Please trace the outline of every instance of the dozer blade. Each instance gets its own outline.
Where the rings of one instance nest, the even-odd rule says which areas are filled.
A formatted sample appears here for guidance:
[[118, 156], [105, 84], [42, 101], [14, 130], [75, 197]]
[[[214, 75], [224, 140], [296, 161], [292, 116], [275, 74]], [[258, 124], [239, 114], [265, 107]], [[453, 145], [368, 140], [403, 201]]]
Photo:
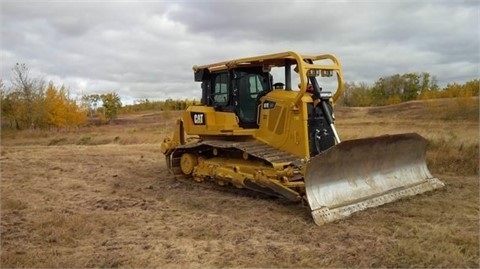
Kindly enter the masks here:
[[351, 140], [342, 142], [311, 159], [307, 167], [305, 181], [306, 195], [316, 224], [321, 225], [325, 223], [344, 218], [355, 212], [371, 207], [375, 207], [401, 198], [418, 194], [445, 186], [442, 182], [431, 175], [426, 164], [426, 152], [427, 140], [415, 133], [389, 135], [371, 138]]

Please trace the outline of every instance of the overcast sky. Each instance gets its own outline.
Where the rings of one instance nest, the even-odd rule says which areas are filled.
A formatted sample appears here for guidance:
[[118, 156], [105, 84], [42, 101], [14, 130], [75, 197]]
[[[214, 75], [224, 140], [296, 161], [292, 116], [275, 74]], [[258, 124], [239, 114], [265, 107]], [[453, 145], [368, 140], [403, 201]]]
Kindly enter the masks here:
[[437, 77], [440, 87], [451, 81], [461, 83], [479, 77], [480, 45], [480, 1], [428, 1], [424, 0], [370, 1], [251, 1], [65, 1], [15, 1], [1, 1], [1, 78], [8, 83], [12, 76], [12, 69], [17, 62], [27, 64], [32, 76], [68, 86], [72, 94], [89, 94], [115, 91], [125, 100], [145, 99], [158, 100], [169, 98], [200, 98], [200, 84], [193, 82], [192, 66], [237, 58], [292, 50], [307, 54], [333, 53], [341, 60], [346, 80], [371, 84], [382, 76], [412, 72], [427, 72]]

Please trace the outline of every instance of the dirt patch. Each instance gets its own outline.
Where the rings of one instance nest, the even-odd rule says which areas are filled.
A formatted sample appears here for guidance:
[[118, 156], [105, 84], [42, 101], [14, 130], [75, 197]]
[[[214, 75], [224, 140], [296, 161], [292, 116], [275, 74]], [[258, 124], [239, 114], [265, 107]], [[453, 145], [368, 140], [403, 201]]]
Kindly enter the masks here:
[[176, 182], [168, 176], [157, 145], [138, 145], [65, 146], [51, 147], [6, 147], [2, 148], [2, 263], [3, 267], [203, 267], [412, 267], [478, 267], [478, 181], [476, 177], [438, 176], [447, 184], [446, 188], [359, 213], [350, 218], [320, 227], [314, 226], [307, 207], [280, 199], [267, 198], [209, 189], [196, 185]]

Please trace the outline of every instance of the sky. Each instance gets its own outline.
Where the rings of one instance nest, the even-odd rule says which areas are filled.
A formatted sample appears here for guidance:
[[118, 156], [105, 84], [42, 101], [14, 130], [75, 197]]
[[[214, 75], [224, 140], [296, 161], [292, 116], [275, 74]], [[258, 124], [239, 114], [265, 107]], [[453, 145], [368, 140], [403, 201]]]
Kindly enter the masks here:
[[45, 1], [1, 0], [0, 5], [1, 78], [8, 87], [13, 75], [12, 70], [16, 63], [24, 63], [30, 68], [30, 76], [68, 87], [72, 95], [97, 94], [116, 92], [127, 103], [142, 99], [156, 100], [201, 98], [200, 84], [193, 80], [192, 66], [239, 58], [286, 51], [296, 51], [302, 54], [334, 54], [341, 60], [345, 81], [372, 84], [381, 77], [410, 72], [427, 72], [436, 77], [440, 86], [455, 82], [459, 83], [480, 78], [479, 64], [480, 60], [480, 1], [399, 0], [343, 1], [310, 0], [290, 1], [279, 0], [209, 1], [194, 0], [176, 1]]

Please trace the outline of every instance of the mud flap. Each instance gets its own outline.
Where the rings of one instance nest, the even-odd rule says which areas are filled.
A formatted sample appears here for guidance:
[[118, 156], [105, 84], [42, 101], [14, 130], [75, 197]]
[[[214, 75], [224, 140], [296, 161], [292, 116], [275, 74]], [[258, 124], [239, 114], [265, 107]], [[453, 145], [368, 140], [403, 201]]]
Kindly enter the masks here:
[[427, 140], [415, 133], [391, 135], [377, 137], [344, 141], [311, 159], [307, 167], [305, 179], [306, 196], [311, 209], [315, 223], [319, 225], [347, 217], [353, 213], [367, 208], [374, 207], [405, 197], [407, 197], [445, 186], [441, 181], [431, 175], [426, 164], [426, 152]]

